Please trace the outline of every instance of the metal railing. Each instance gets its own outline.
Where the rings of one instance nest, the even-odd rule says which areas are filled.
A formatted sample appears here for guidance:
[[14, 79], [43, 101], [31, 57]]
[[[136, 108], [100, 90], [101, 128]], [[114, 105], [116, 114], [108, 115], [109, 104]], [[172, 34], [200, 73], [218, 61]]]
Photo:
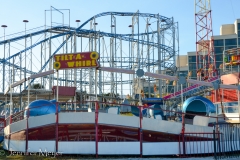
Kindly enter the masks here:
[[[185, 132], [185, 125], [186, 121], [185, 116], [188, 115], [197, 116], [195, 114], [185, 113], [173, 111], [166, 110], [159, 108], [150, 108], [147, 106], [139, 106], [127, 104], [108, 103], [96, 101], [86, 101], [81, 104], [88, 104], [93, 107], [91, 111], [95, 113], [95, 126], [92, 133], [90, 134], [83, 133], [79, 135], [74, 135], [76, 140], [80, 140], [84, 137], [89, 137], [97, 143], [103, 141], [107, 141], [111, 139], [115, 141], [129, 140], [131, 139], [127, 139], [121, 135], [103, 135], [101, 130], [101, 126], [98, 122], [98, 118], [99, 112], [103, 112], [107, 113], [106, 108], [111, 108], [115, 107], [119, 110], [125, 107], [131, 107], [135, 109], [135, 115], [139, 117], [139, 128], [135, 130], [136, 134], [131, 141], [139, 141], [141, 146], [142, 146], [143, 142], [143, 136], [142, 123], [143, 117], [149, 118], [149, 114], [143, 112], [143, 110], [149, 109], [157, 113], [167, 113], [171, 113], [171, 117], [162, 116], [162, 121], [175, 120], [177, 122], [182, 124], [182, 133], [175, 135], [179, 137], [179, 155], [182, 157], [199, 157], [214, 156], [215, 159], [218, 159], [228, 157], [240, 157], [240, 123], [233, 123], [219, 122], [219, 117], [211, 116], [207, 116], [197, 115], [202, 117], [215, 118], [214, 122], [208, 125], [208, 127], [213, 127], [212, 132]], [[79, 104], [72, 102], [67, 102], [62, 103], [57, 101], [55, 104], [56, 109], [52, 114], [56, 114], [56, 124], [52, 124], [57, 127], [55, 129], [58, 134], [58, 107], [62, 107], [60, 112], [87, 112], [88, 105], [86, 108], [80, 108]], [[4, 122], [4, 126], [26, 119], [27, 125], [28, 123], [28, 119], [31, 113], [31, 111], [40, 107], [47, 107], [45, 106], [38, 106], [34, 107], [31, 107], [7, 117]], [[63, 136], [56, 134], [55, 137], [56, 141], [69, 141], [69, 139]], [[28, 130], [28, 125], [26, 127], [26, 150], [27, 152]], [[142, 147], [140, 148], [140, 156], [142, 156]], [[123, 117], [127, 115], [122, 114]], [[119, 114], [118, 112], [113, 114]], [[99, 137], [103, 137], [100, 140]], [[96, 154], [97, 157], [97, 151]]]

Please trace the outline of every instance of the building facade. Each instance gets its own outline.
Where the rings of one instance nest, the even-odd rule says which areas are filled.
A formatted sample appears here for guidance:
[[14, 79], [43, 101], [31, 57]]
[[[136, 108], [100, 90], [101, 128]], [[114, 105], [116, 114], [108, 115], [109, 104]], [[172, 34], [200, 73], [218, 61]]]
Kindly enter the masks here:
[[[213, 36], [214, 42], [214, 48], [216, 65], [216, 69], [219, 69], [220, 65], [223, 64], [223, 60], [224, 60], [223, 56], [223, 52], [226, 50], [239, 47], [240, 45], [240, 19], [238, 19], [233, 23], [235, 24], [225, 24], [220, 27], [220, 35], [217, 35]], [[191, 71], [192, 73], [191, 79], [197, 79], [196, 60], [196, 53], [195, 51], [193, 52], [188, 52], [187, 55], [187, 61], [188, 61], [187, 65], [188, 71]]]
[[[225, 24], [220, 27], [220, 35], [217, 35], [213, 36], [214, 42], [214, 48], [216, 65], [216, 69], [220, 70], [219, 68], [221, 64], [223, 64], [224, 59], [223, 55], [224, 51], [230, 49], [240, 47], [240, 19], [238, 19], [233, 23], [235, 24]], [[177, 71], [177, 75], [183, 75], [187, 76], [192, 79], [197, 79], [196, 58], [196, 51], [191, 51], [193, 52], [189, 52], [185, 55], [179, 55], [176, 59], [176, 65], [178, 69]], [[163, 96], [180, 90], [180, 85], [171, 81], [162, 80], [162, 87], [158, 86], [158, 82], [154, 82], [150, 83], [150, 86], [142, 80], [141, 85], [142, 83], [141, 89], [143, 92], [148, 94], [149, 90], [148, 88], [150, 88], [150, 93], [155, 93], [154, 88], [154, 84], [156, 84], [157, 86], [157, 90], [162, 89]], [[159, 97], [158, 92], [152, 97]], [[168, 71], [161, 71], [165, 74], [169, 74]], [[190, 85], [189, 84], [185, 84], [183, 87], [184, 88]], [[233, 68], [235, 67], [239, 67], [237, 66], [233, 66]], [[188, 73], [191, 72], [191, 74]]]

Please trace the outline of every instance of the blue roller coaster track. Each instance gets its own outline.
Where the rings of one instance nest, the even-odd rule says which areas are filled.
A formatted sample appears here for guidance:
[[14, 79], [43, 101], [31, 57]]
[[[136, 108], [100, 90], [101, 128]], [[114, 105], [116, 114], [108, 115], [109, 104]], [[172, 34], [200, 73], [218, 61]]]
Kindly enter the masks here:
[[[21, 50], [14, 54], [12, 54], [8, 57], [0, 59], [0, 65], [11, 66], [18, 70], [32, 75], [44, 71], [55, 54], [59, 53], [61, 48], [68, 43], [69, 39], [75, 35], [78, 35], [78, 37], [87, 37], [90, 35], [95, 35], [97, 38], [102, 37], [114, 38], [120, 40], [143, 45], [160, 49], [164, 52], [164, 59], [147, 59], [143, 62], [140, 62], [141, 67], [146, 68], [150, 66], [156, 66], [160, 65], [162, 67], [170, 73], [175, 74], [177, 69], [175, 62], [175, 59], [178, 53], [178, 49], [173, 45], [167, 45], [152, 41], [146, 40], [141, 40], [133, 37], [139, 36], [156, 34], [159, 32], [157, 31], [144, 32], [140, 33], [124, 34], [110, 33], [102, 31], [96, 31], [92, 29], [82, 29], [89, 23], [93, 20], [105, 16], [134, 16], [151, 18], [155, 19], [161, 23], [161, 32], [168, 30], [172, 31], [174, 35], [176, 27], [173, 18], [168, 18], [157, 14], [126, 12], [105, 12], [93, 16], [83, 23], [77, 28], [68, 26], [57, 26], [44, 29], [1, 41], [0, 40], [0, 45], [6, 45], [15, 42], [36, 36], [48, 33], [55, 33], [55, 35], [50, 36], [35, 43]], [[33, 71], [29, 69], [21, 67], [17, 64], [11, 62], [12, 59], [17, 58], [21, 54], [26, 52], [42, 44], [51, 41], [60, 37], [67, 37], [51, 54], [38, 71]], [[117, 56], [114, 60], [110, 61], [108, 57], [100, 57], [100, 63], [115, 63], [116, 67], [120, 67], [128, 69], [133, 69], [130, 64], [137, 63], [127, 57], [121, 57]], [[81, 83], [87, 85], [89, 84], [89, 81], [83, 80], [77, 80], [77, 83]], [[59, 78], [60, 81], [73, 82], [73, 80]], [[123, 80], [122, 83], [132, 83], [133, 80]], [[106, 81], [104, 84], [108, 85], [112, 83], [110, 81]], [[117, 64], [121, 62], [126, 65], [117, 65]], [[153, 81], [153, 79], [149, 77], [149, 81]], [[121, 81], [116, 80], [115, 83], [119, 83]], [[173, 41], [177, 41], [174, 38]], [[48, 76], [43, 78], [49, 78]], [[54, 76], [53, 79], [57, 79]], [[31, 83], [34, 81], [32, 79]], [[175, 38], [175, 34], [173, 37]]]

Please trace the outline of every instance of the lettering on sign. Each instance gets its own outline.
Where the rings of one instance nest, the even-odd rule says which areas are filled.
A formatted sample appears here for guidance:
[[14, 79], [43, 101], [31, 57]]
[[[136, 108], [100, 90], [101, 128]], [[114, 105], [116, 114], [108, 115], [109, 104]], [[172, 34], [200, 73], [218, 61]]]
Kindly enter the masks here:
[[99, 67], [99, 61], [98, 63], [99, 58], [99, 54], [96, 52], [81, 52], [83, 53], [65, 54], [59, 54], [54, 56], [55, 61], [53, 65], [54, 69], [58, 70], [63, 69], [83, 68], [95, 68]]

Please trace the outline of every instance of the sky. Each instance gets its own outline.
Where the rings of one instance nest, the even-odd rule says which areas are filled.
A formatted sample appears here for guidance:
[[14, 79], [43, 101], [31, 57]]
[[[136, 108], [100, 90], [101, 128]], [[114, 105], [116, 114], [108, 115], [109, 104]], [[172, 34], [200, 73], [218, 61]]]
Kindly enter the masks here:
[[[25, 27], [23, 20], [28, 20], [27, 27], [29, 29], [45, 25], [45, 12], [48, 16], [49, 12], [44, 10], [50, 10], [51, 6], [58, 9], [67, 9], [64, 11], [65, 21], [68, 21], [69, 16], [68, 12], [70, 9], [70, 26], [77, 27], [75, 20], [81, 20], [80, 24], [89, 18], [99, 13], [111, 11], [120, 12], [135, 12], [138, 10], [143, 13], [148, 13], [159, 14], [166, 17], [173, 17], [175, 21], [179, 23], [179, 40], [180, 54], [185, 54], [190, 51], [195, 51], [195, 43], [196, 39], [195, 35], [195, 15], [194, 17], [195, 8], [194, 4], [195, 0], [40, 0], [36, 1], [32, 0], [0, 0], [0, 25], [6, 25], [8, 26], [5, 31], [6, 35], [12, 34], [17, 32], [24, 31]], [[212, 13], [213, 33], [215, 35], [219, 35], [221, 24], [230, 24], [234, 23], [235, 19], [240, 18], [240, 12], [239, 8], [240, 4], [240, 0], [211, 0]], [[0, 37], [4, 36], [3, 28], [0, 32]], [[126, 26], [126, 34], [129, 30]], [[2, 57], [2, 53], [0, 53], [0, 57]], [[60, 15], [55, 17], [61, 17]]]

